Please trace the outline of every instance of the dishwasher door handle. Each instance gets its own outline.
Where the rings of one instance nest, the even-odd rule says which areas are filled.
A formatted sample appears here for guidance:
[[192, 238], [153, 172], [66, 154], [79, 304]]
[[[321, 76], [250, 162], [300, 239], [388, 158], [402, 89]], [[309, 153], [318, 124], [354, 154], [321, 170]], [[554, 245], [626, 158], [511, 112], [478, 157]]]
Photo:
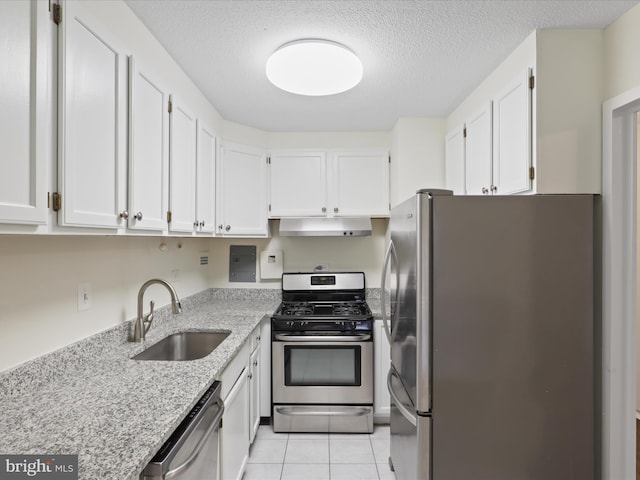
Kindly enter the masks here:
[[195, 446], [193, 450], [186, 460], [178, 466], [168, 471], [163, 478], [170, 479], [178, 475], [192, 464], [201, 452], [207, 440], [219, 425], [224, 412], [224, 404], [221, 399], [217, 399], [215, 403], [220, 408], [210, 425]]

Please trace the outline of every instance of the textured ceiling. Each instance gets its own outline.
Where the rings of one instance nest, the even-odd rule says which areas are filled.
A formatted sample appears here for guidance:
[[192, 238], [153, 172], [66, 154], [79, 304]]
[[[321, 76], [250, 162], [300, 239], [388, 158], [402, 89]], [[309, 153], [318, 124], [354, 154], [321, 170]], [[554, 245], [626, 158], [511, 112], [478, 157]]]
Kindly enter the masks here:
[[[269, 131], [389, 131], [400, 116], [445, 117], [535, 28], [604, 28], [638, 2], [617, 0], [592, 1], [572, 0], [559, 1], [493, 0], [342, 0], [124, 0], [192, 79], [225, 119]], [[281, 91], [269, 83], [265, 75], [265, 63], [269, 55], [284, 43], [301, 38], [322, 38], [345, 44], [360, 57], [364, 66], [364, 80], [353, 90], [328, 97], [303, 97]]]

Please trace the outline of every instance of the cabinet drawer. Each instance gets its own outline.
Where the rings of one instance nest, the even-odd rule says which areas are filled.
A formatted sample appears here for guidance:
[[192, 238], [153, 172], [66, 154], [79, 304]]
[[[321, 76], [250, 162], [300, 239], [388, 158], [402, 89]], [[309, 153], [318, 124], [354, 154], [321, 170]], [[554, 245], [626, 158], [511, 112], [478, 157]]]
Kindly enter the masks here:
[[251, 351], [251, 343], [250, 338], [246, 340], [241, 348], [224, 370], [220, 376], [220, 379], [222, 383], [222, 391], [221, 395], [223, 399], [225, 399], [235, 384], [241, 374], [246, 367], [248, 363]]

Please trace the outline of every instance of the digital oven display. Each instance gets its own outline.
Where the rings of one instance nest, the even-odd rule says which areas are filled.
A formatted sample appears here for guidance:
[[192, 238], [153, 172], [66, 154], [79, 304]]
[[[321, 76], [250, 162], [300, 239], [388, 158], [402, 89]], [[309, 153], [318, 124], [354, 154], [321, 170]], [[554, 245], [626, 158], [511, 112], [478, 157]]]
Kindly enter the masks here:
[[312, 276], [311, 279], [311, 285], [335, 285], [336, 283], [336, 277], [334, 276], [326, 276], [322, 275], [324, 276]]

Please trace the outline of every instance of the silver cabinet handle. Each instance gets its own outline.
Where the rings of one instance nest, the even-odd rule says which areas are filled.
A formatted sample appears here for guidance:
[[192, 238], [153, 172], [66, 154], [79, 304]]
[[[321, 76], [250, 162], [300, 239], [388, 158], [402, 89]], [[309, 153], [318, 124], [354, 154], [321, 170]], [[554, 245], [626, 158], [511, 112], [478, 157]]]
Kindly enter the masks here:
[[257, 336], [256, 338], [256, 342], [257, 340], [258, 342], [261, 340], [261, 336]]
[[494, 194], [497, 193], [497, 186], [493, 185], [489, 188], [491, 188], [491, 190]]
[[201, 221], [199, 225], [200, 227], [204, 227], [205, 226], [205, 222], [203, 221]]
[[489, 191], [486, 187], [482, 187], [482, 193], [483, 195], [487, 195]]
[[125, 210], [121, 212], [120, 211], [119, 217], [123, 219], [128, 219], [129, 217], [129, 212]]
[[341, 342], [360, 342], [369, 340], [372, 336], [369, 334], [364, 334], [344, 336], [338, 335], [304, 335], [304, 336], [293, 334], [276, 334], [274, 339], [289, 342]]
[[257, 366], [258, 365], [258, 361], [256, 359], [253, 363], [254, 366]]
[[334, 213], [338, 213], [339, 212], [339, 208], [337, 207], [336, 207], [333, 209]]
[[230, 231], [230, 227], [231, 229], [230, 225], [226, 225], [225, 229], [226, 231]]
[[218, 225], [218, 230], [222, 230], [223, 229], [223, 225], [221, 224]]
[[253, 378], [253, 374], [251, 373], [248, 374], [248, 379], [252, 380], [251, 379]]
[[321, 211], [323, 212], [321, 213], [326, 213], [327, 210], [326, 207], [322, 207]]
[[199, 222], [197, 221], [198, 220], [194, 221], [194, 226], [196, 229], [199, 225]]
[[132, 217], [135, 219], [139, 221], [141, 221], [143, 219], [143, 215], [142, 212], [138, 212]]
[[395, 404], [399, 411], [413, 426], [417, 426], [417, 420], [415, 415], [411, 412], [401, 403], [392, 387], [391, 382], [391, 377], [396, 376], [392, 368], [388, 371], [387, 380], [387, 388], [389, 392], [391, 398]]

